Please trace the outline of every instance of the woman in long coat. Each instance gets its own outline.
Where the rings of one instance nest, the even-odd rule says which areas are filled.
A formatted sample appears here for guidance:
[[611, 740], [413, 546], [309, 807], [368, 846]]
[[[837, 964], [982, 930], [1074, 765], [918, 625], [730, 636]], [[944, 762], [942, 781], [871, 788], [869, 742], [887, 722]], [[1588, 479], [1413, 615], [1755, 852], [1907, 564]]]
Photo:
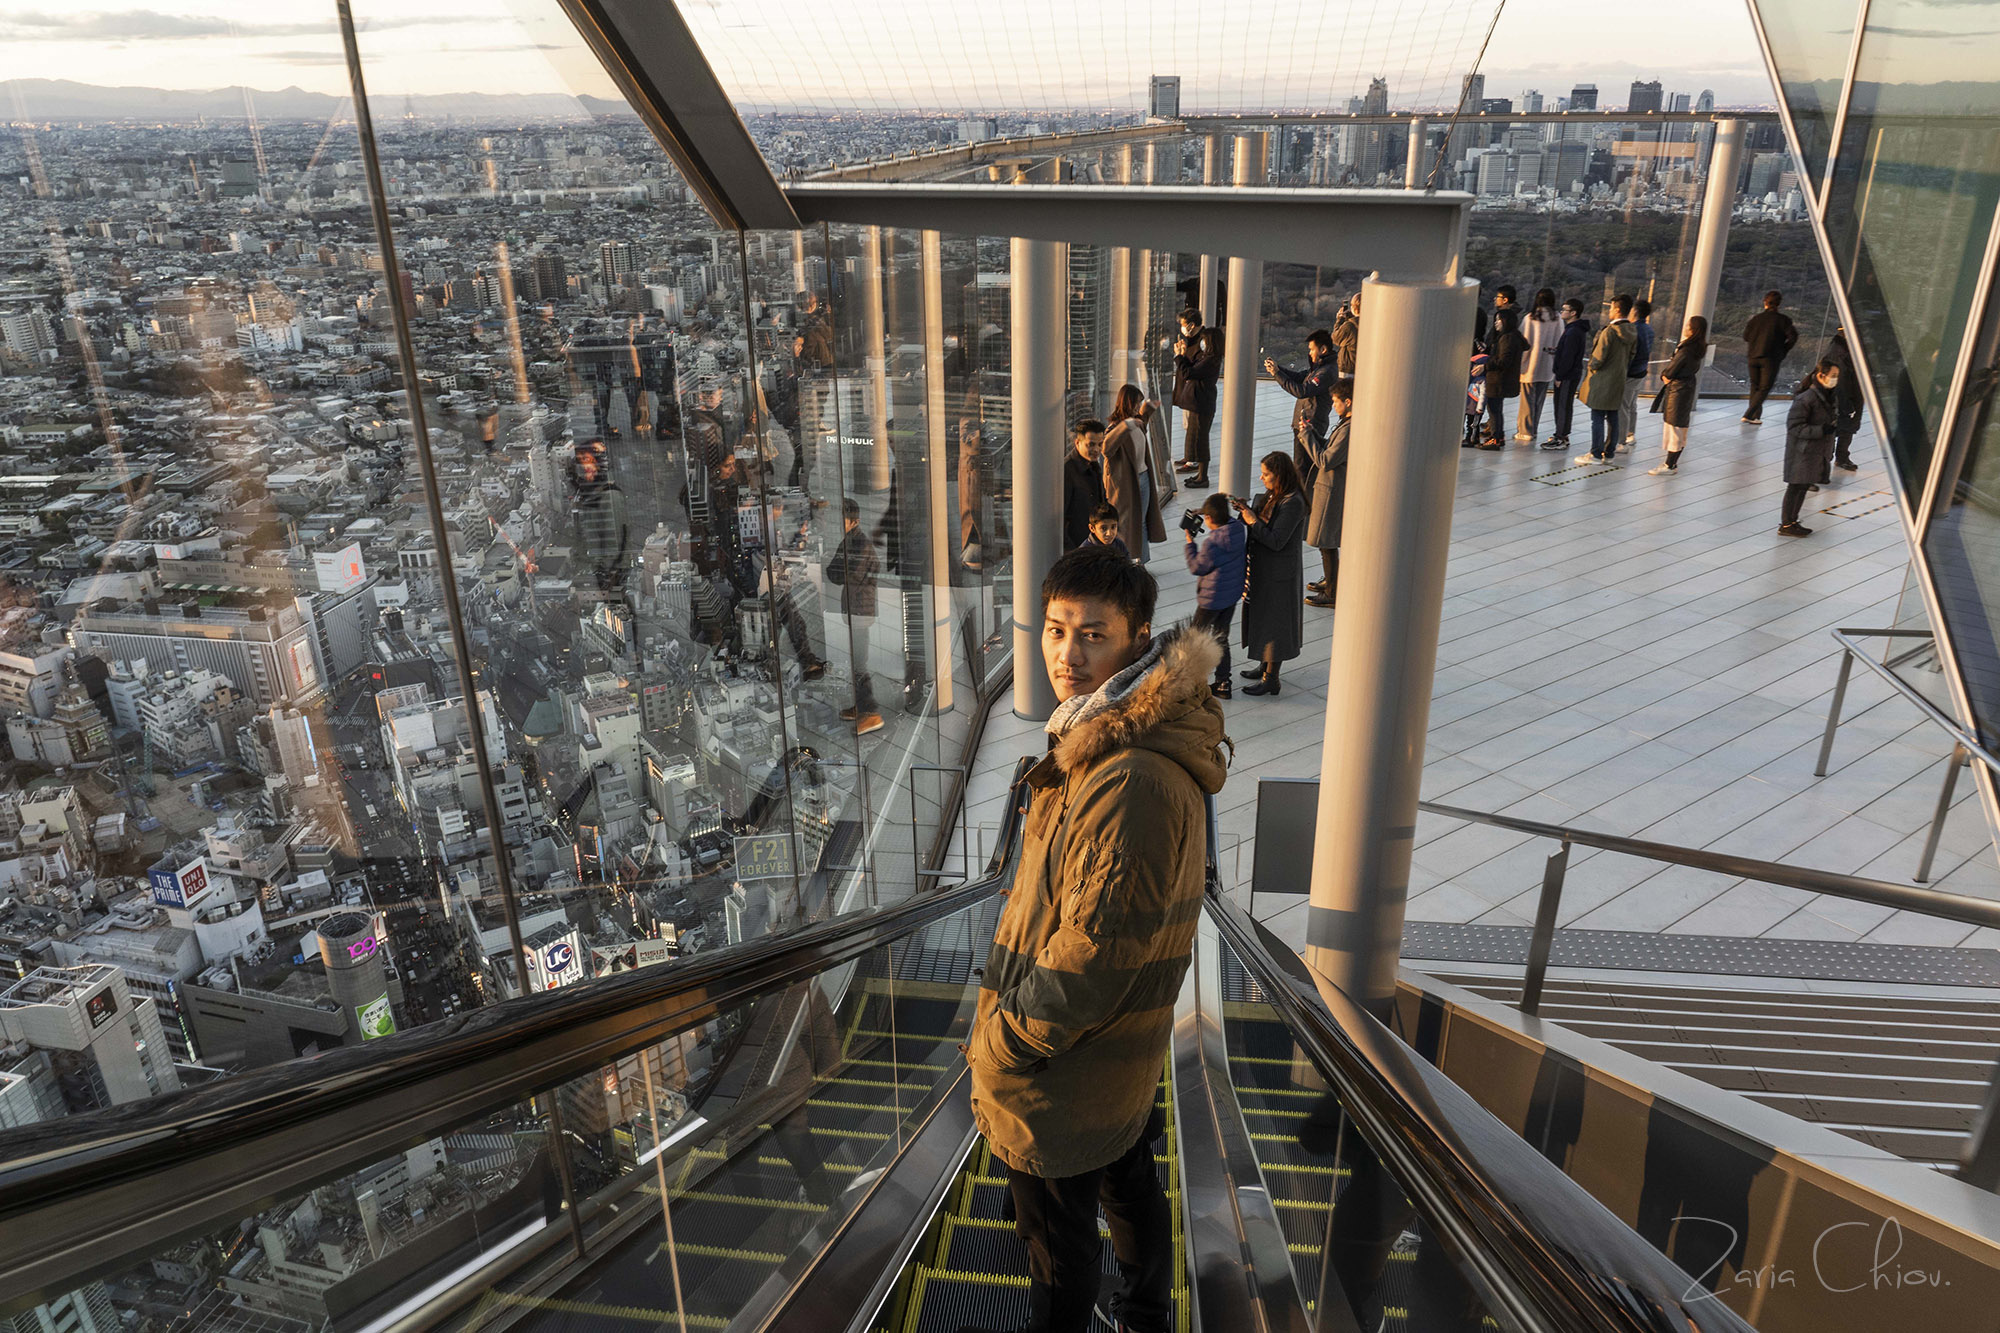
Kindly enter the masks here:
[[1838, 419], [1837, 392], [1843, 373], [1841, 366], [1823, 357], [1812, 374], [1801, 384], [1788, 413], [1783, 477], [1787, 484], [1779, 531], [1780, 535], [1805, 537], [1812, 532], [1798, 521], [1807, 492], [1819, 483], [1831, 459]]
[[1484, 449], [1503, 449], [1506, 439], [1506, 403], [1519, 395], [1523, 361], [1528, 345], [1519, 330], [1517, 312], [1510, 307], [1494, 310], [1491, 334], [1488, 341], [1488, 361], [1486, 366], [1485, 401], [1487, 424], [1478, 447]]
[[1277, 695], [1280, 691], [1280, 664], [1300, 654], [1303, 640], [1303, 540], [1308, 510], [1296, 469], [1287, 453], [1273, 451], [1261, 460], [1261, 478], [1264, 490], [1253, 504], [1232, 500], [1247, 527], [1247, 587], [1243, 620], [1243, 642], [1247, 655], [1259, 664], [1241, 674], [1255, 682], [1244, 689], [1246, 695]]
[[1688, 316], [1684, 333], [1662, 374], [1662, 386], [1650, 409], [1663, 415], [1663, 434], [1664, 462], [1649, 470], [1649, 475], [1670, 475], [1676, 472], [1680, 455], [1686, 444], [1687, 430], [1696, 401], [1698, 377], [1707, 353], [1708, 321], [1704, 316]]
[[1333, 607], [1337, 584], [1338, 554], [1341, 538], [1352, 409], [1352, 380], [1337, 381], [1330, 393], [1334, 421], [1324, 444], [1315, 449], [1315, 471], [1305, 543], [1319, 551], [1324, 578], [1310, 586], [1305, 605]]
[[1102, 465], [1106, 501], [1119, 512], [1119, 535], [1134, 558], [1144, 565], [1150, 557], [1149, 541], [1164, 541], [1167, 535], [1151, 464], [1150, 442], [1140, 411], [1146, 401], [1136, 385], [1126, 384], [1117, 395], [1104, 440]]

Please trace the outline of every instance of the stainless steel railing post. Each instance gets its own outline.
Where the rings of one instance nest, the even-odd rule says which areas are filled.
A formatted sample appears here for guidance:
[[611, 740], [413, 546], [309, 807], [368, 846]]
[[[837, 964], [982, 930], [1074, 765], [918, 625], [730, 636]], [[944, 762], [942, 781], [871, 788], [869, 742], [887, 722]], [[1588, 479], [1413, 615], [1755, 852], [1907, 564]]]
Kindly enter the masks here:
[[1946, 772], [1934, 815], [1914, 879], [1918, 883], [1928, 883], [1935, 855], [1941, 839], [1942, 830], [1951, 805], [1960, 768], [1970, 761], [1970, 755], [1962, 744], [1956, 743], [1947, 764]]
[[1537, 1014], [1550, 955], [1571, 842], [1565, 839], [1556, 851], [1547, 858], [1541, 895], [1538, 904], [1536, 920], [1531, 936], [1520, 1008], [1526, 1014]]
[[1818, 777], [1825, 777], [1853, 663], [1853, 652], [1851, 648], [1844, 648], [1820, 750], [1814, 773]]

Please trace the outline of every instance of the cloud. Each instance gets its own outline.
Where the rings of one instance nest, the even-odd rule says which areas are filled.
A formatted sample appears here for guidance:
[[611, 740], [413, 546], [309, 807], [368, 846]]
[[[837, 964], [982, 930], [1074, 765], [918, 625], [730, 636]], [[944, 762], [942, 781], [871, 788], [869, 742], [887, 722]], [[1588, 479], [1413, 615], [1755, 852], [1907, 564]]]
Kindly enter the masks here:
[[1868, 35], [1888, 35], [1911, 39], [1942, 40], [1955, 40], [1971, 37], [1984, 37], [2000, 35], [2000, 29], [1964, 30], [1951, 30], [1932, 28], [1917, 28], [1869, 24]]
[[293, 50], [267, 53], [262, 58], [279, 63], [297, 66], [333, 66], [345, 64], [344, 52], [337, 50]]
[[[164, 14], [150, 9], [114, 11], [83, 11], [72, 13], [24, 12], [0, 18], [0, 39], [18, 42], [112, 40], [179, 40], [219, 37], [262, 39], [329, 35], [338, 29], [329, 19], [313, 22], [237, 22], [214, 16]], [[360, 25], [363, 32], [438, 25], [482, 23], [487, 20], [471, 15], [383, 18]]]

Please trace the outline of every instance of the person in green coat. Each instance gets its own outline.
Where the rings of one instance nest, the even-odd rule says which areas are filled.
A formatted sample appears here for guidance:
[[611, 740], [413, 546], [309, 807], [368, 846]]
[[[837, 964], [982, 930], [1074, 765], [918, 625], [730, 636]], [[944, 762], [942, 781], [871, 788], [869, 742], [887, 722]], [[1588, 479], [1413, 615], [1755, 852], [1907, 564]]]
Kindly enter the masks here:
[[1575, 465], [1584, 466], [1606, 462], [1615, 456], [1621, 428], [1620, 417], [1630, 365], [1639, 341], [1630, 319], [1634, 298], [1620, 293], [1608, 302], [1611, 320], [1599, 333], [1589, 358], [1580, 394], [1591, 413], [1592, 449], [1574, 458]]
[[1221, 790], [1225, 777], [1223, 716], [1208, 687], [1223, 650], [1211, 633], [1182, 627], [1152, 634], [1158, 586], [1146, 569], [1102, 547], [1085, 547], [1059, 558], [1043, 582], [1042, 658], [1058, 702], [1047, 724], [1049, 750], [1024, 777], [1030, 793], [1018, 870], [996, 926], [966, 1050], [975, 1123], [1006, 1172], [1017, 1232], [1028, 1248], [1028, 1328], [1080, 1330], [1092, 1324], [1101, 1270], [1100, 1207], [1109, 1225], [1120, 1278], [1106, 1322], [1143, 1333], [1166, 1333], [1172, 1326], [1173, 1224], [1152, 1148], [1165, 1125], [1153, 1106], [1204, 896], [1205, 797]]

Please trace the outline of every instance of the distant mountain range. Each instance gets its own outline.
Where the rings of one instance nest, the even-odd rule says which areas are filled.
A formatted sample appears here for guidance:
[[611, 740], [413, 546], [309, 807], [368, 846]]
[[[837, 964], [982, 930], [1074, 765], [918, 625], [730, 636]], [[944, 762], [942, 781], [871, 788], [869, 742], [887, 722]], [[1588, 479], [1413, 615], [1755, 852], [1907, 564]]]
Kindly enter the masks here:
[[[350, 98], [289, 87], [273, 91], [234, 86], [208, 90], [173, 90], [139, 87], [105, 87], [64, 80], [26, 78], [9, 80], [12, 96], [0, 105], [0, 116], [11, 115], [17, 106], [32, 120], [131, 120], [176, 122], [239, 119], [323, 121], [335, 115], [351, 115]], [[378, 120], [413, 115], [421, 119], [449, 118], [482, 121], [579, 120], [633, 114], [623, 101], [564, 94], [467, 93], [371, 96]]]

